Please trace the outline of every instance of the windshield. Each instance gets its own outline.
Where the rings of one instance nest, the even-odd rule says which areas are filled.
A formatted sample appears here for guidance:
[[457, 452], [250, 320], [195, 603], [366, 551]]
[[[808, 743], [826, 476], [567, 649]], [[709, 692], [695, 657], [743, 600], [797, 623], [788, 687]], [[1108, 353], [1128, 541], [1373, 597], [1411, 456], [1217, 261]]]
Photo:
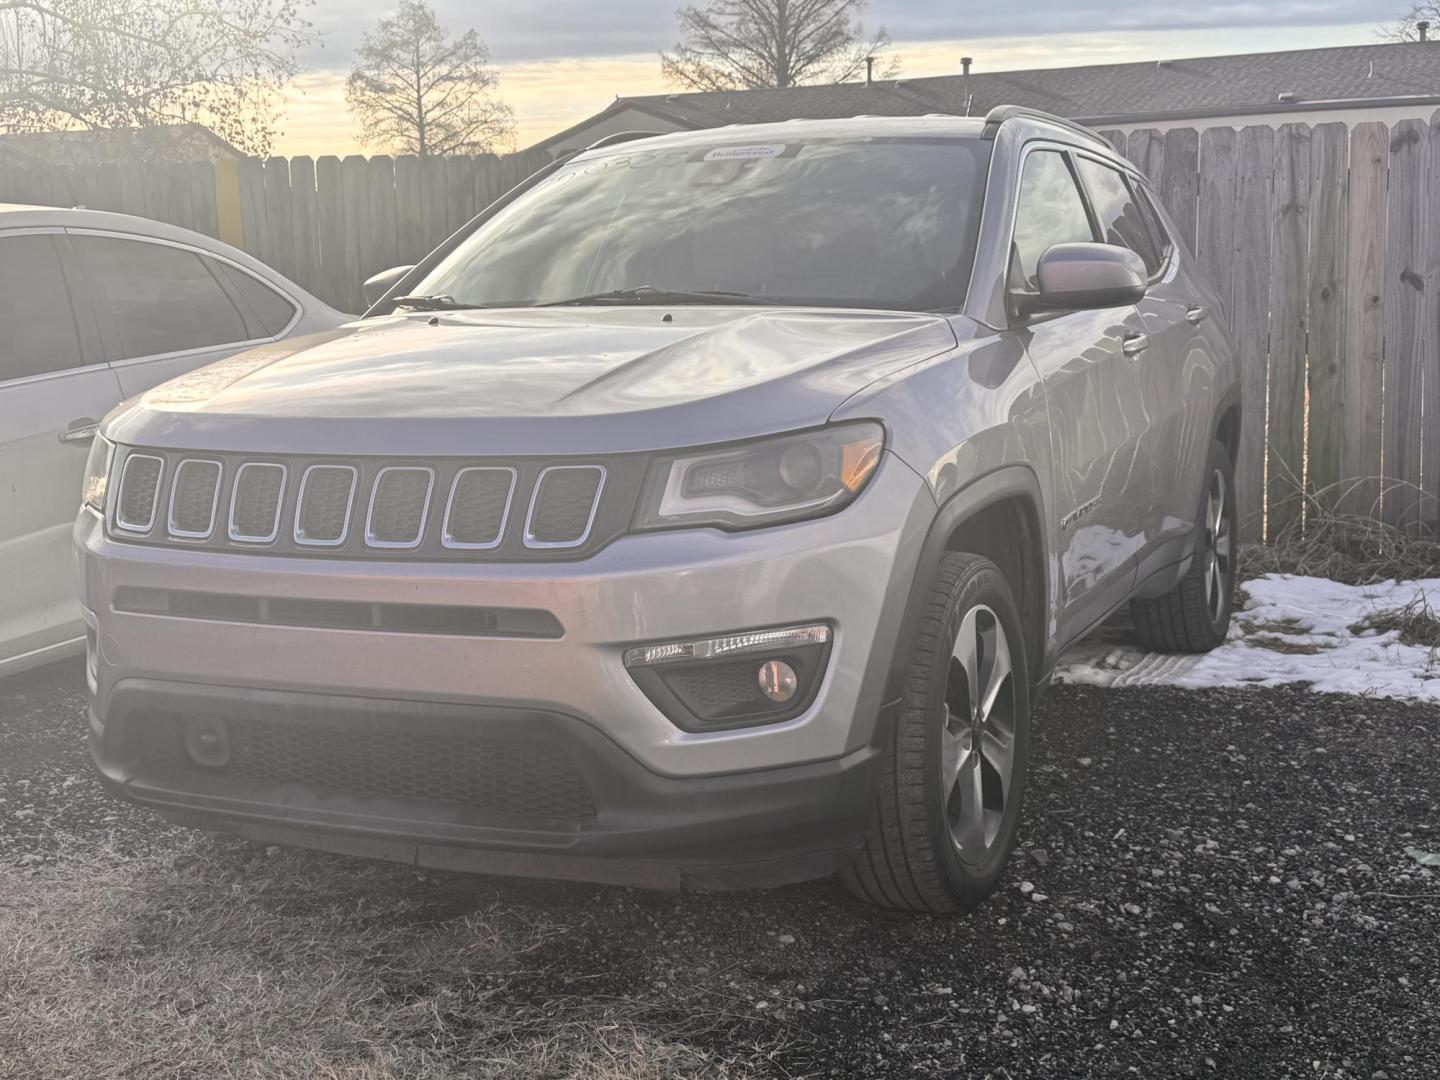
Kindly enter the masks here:
[[476, 306], [528, 306], [586, 298], [603, 303], [701, 303], [704, 293], [726, 293], [778, 304], [931, 311], [958, 311], [968, 286], [991, 143], [976, 138], [867, 138], [637, 150], [574, 162], [543, 181], [482, 225], [410, 292]]

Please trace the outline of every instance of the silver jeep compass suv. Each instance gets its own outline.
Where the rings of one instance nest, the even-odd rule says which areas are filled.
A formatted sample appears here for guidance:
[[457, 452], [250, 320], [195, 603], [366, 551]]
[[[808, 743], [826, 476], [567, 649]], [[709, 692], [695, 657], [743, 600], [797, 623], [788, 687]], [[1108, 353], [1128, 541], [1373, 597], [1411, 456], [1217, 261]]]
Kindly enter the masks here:
[[95, 444], [76, 532], [89, 637], [93, 759], [110, 789], [174, 818], [277, 841], [460, 870], [699, 888], [786, 882], [839, 872], [860, 897], [893, 907], [946, 912], [976, 904], [995, 884], [1015, 840], [1030, 749], [1031, 704], [1064, 646], [1129, 602], [1139, 636], [1153, 648], [1204, 651], [1222, 640], [1230, 617], [1236, 558], [1232, 469], [1240, 427], [1236, 361], [1217, 303], [1146, 180], [1095, 135], [1057, 119], [1007, 107], [986, 117], [801, 121], [611, 141], [547, 168], [497, 202], [418, 266], [381, 276], [387, 292], [350, 330], [263, 347], [169, 383], [111, 414]]

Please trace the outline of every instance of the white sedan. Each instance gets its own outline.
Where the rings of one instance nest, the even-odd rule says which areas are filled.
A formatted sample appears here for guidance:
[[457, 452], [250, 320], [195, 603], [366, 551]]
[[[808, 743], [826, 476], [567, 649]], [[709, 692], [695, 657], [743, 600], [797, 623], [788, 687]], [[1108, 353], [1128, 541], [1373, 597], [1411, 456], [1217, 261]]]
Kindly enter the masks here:
[[217, 240], [159, 222], [104, 212], [0, 204], [0, 676], [83, 651], [84, 628], [76, 595], [74, 561], [70, 538], [87, 451], [99, 420], [119, 402], [164, 381], [247, 348], [283, 338], [336, 328], [348, 318], [249, 256]]

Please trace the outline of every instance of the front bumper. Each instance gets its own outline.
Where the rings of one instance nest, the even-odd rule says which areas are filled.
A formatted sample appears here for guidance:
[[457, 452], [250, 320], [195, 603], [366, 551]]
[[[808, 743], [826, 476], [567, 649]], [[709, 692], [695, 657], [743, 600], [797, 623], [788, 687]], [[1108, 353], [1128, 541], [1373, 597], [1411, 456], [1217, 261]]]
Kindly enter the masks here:
[[[873, 745], [832, 761], [713, 777], [670, 778], [648, 771], [597, 730], [574, 718], [533, 710], [431, 705], [420, 710], [374, 699], [198, 686], [129, 679], [113, 693], [107, 724], [91, 726], [91, 755], [106, 787], [119, 796], [156, 808], [173, 821], [222, 827], [261, 841], [277, 841], [449, 870], [586, 880], [664, 888], [723, 888], [785, 883], [825, 875], [847, 862], [860, 842], [881, 756]], [[356, 740], [368, 732], [403, 731], [415, 741], [480, 729], [490, 745], [549, 745], [576, 763], [594, 810], [567, 818], [478, 811], [461, 803], [371, 795], [204, 770], [178, 756], [139, 752], [141, 724], [158, 715], [243, 723], [256, 715], [311, 732], [325, 728]], [[529, 782], [555, 784], [553, 775], [522, 778]]]
[[[365, 563], [140, 546], [111, 541], [94, 515], [82, 515], [76, 526], [84, 601], [92, 631], [92, 756], [111, 789], [176, 816], [216, 819], [251, 835], [457, 868], [675, 885], [790, 880], [828, 872], [859, 842], [869, 797], [889, 669], [933, 502], [921, 478], [889, 454], [857, 503], [830, 518], [746, 533], [691, 530], [624, 537], [585, 561], [568, 564]], [[535, 823], [495, 820], [450, 803], [357, 797], [303, 783], [265, 784], [192, 770], [182, 775], [148, 767], [135, 750], [139, 718], [154, 714], [268, 719], [364, 729], [439, 724], [453, 733], [490, 737], [523, 732], [568, 748], [594, 796], [596, 813], [583, 821]], [[722, 731], [684, 732], [653, 705], [624, 668], [622, 654], [636, 644], [814, 621], [829, 622], [835, 636], [820, 691], [806, 712], [784, 723]], [[241, 622], [140, 613], [116, 606], [117, 592], [139, 589], [188, 590], [212, 595], [545, 611], [564, 629], [557, 639], [526, 639]]]

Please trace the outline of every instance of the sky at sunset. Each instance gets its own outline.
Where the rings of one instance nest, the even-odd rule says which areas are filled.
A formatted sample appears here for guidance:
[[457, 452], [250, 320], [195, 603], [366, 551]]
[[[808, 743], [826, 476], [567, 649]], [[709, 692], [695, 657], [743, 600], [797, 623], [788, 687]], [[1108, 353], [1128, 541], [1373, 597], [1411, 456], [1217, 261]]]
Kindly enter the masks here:
[[[958, 73], [960, 56], [973, 55], [977, 72], [1343, 45], [1376, 43], [1381, 20], [1398, 15], [1404, 1], [1364, 0], [1277, 0], [1273, 2], [1149, 3], [1144, 0], [1032, 0], [1025, 4], [974, 4], [958, 0], [876, 0], [865, 15], [867, 31], [883, 26], [895, 41], [890, 53], [900, 61], [902, 77]], [[480, 6], [453, 0], [432, 0], [443, 23], [457, 33], [474, 27], [487, 42], [501, 80], [501, 97], [516, 110], [516, 149], [523, 148], [604, 108], [616, 96], [666, 92], [656, 54], [674, 44], [674, 0], [548, 0]], [[387, 147], [364, 144], [344, 102], [343, 84], [359, 34], [394, 7], [385, 0], [319, 0], [308, 12], [320, 36], [300, 59], [306, 69], [288, 91], [276, 153], [321, 155], [384, 151]]]

